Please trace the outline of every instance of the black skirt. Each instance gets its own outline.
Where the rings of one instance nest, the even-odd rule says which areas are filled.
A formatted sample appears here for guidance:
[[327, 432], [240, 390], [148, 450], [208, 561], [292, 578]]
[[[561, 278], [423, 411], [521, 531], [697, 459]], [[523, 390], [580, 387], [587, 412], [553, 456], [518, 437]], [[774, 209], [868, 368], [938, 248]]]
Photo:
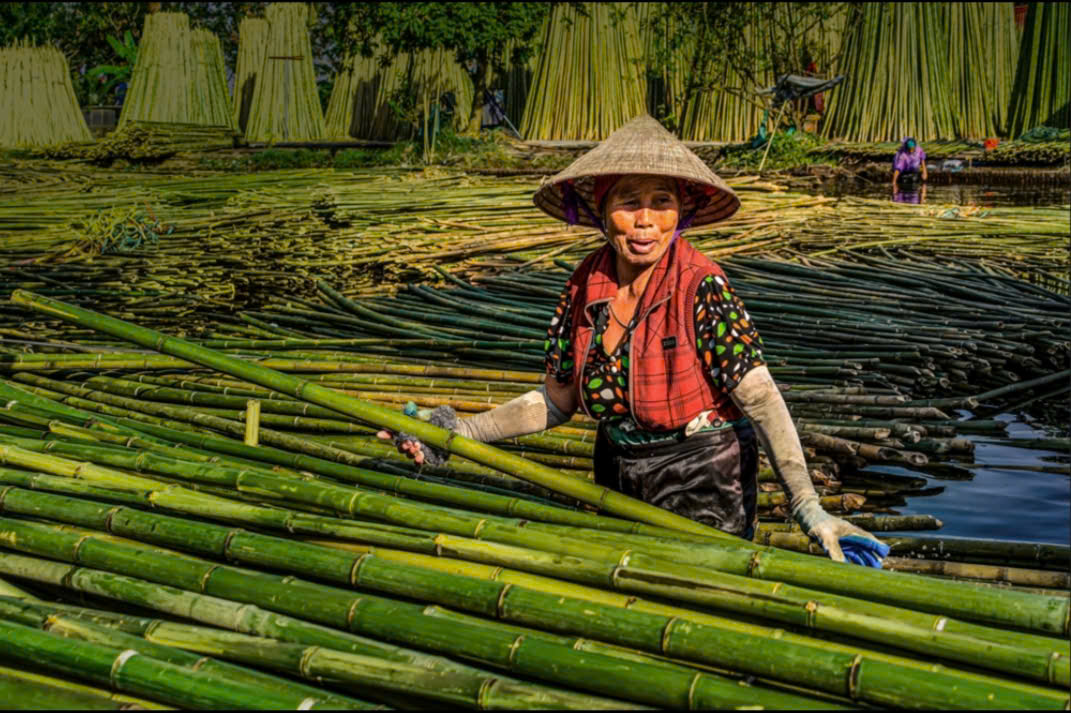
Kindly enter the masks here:
[[694, 434], [678, 443], [649, 447], [626, 447], [616, 445], [606, 434], [600, 421], [594, 452], [594, 471], [596, 483], [690, 519], [750, 540], [757, 525], [757, 489], [758, 447], [754, 429], [748, 424]]

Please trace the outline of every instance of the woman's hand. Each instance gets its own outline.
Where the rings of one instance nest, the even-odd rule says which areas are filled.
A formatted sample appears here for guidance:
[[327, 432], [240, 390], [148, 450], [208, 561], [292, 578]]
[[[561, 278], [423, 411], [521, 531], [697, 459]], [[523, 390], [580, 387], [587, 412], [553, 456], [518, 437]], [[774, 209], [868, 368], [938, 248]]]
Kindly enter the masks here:
[[[423, 444], [419, 441], [405, 440], [397, 445], [398, 452], [406, 455], [418, 465], [422, 465], [424, 462]], [[380, 439], [393, 440], [394, 436], [389, 430], [381, 430], [376, 434]]]
[[882, 559], [888, 555], [890, 548], [868, 532], [842, 519], [826, 513], [815, 499], [803, 503], [794, 515], [805, 533], [816, 540], [834, 561], [851, 563], [878, 568], [882, 568]]

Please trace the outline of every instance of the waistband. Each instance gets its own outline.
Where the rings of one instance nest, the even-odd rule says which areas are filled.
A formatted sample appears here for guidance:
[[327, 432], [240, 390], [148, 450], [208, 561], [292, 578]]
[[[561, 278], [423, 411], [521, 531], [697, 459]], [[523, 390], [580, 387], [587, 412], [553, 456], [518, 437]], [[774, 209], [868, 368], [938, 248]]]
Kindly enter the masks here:
[[645, 451], [665, 446], [681, 444], [694, 436], [744, 428], [750, 428], [750, 421], [745, 417], [732, 421], [719, 420], [713, 423], [708, 423], [688, 435], [684, 427], [670, 431], [658, 432], [641, 429], [631, 418], [599, 421], [599, 430], [614, 448], [632, 452]]

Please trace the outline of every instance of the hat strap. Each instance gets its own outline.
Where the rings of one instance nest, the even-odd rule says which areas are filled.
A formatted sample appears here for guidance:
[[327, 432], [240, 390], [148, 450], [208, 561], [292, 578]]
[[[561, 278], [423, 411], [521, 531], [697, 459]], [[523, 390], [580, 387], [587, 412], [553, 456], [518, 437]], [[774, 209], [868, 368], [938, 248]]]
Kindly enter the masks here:
[[564, 216], [568, 225], [576, 225], [579, 221], [579, 208], [582, 207], [584, 211], [599, 230], [605, 234], [606, 232], [603, 222], [593, 211], [587, 202], [575, 189], [570, 181], [566, 181], [561, 184]]

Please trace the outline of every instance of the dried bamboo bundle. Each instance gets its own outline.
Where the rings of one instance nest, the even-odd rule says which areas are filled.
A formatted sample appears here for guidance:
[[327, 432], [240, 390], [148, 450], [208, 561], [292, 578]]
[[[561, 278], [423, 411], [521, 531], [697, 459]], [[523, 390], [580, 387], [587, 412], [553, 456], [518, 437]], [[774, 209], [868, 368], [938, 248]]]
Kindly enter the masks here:
[[324, 115], [317, 92], [308, 24], [309, 10], [305, 3], [273, 3], [266, 8], [266, 17], [269, 24], [269, 36], [264, 62], [257, 76], [252, 106], [245, 132], [248, 141], [317, 140], [325, 137]]
[[[1007, 52], [1002, 53], [988, 42], [993, 38], [1002, 39], [1007, 36], [997, 27], [986, 28], [986, 22], [998, 19], [988, 7], [998, 8], [1002, 5], [977, 2], [952, 2], [943, 7], [948, 37], [948, 65], [951, 75], [951, 95], [953, 111], [957, 124], [957, 136], [977, 139], [998, 135], [998, 124], [995, 120], [994, 105], [999, 103], [993, 92], [998, 76], [1006, 70], [994, 61], [999, 57], [1008, 58]], [[1004, 5], [1005, 11], [1000, 18], [1012, 24], [1011, 6]]]
[[1071, 10], [1066, 3], [1046, 2], [1030, 4], [1022, 37], [1007, 121], [1007, 133], [1014, 138], [1037, 126], [1049, 126], [1059, 128], [1071, 128]]
[[953, 114], [951, 79], [948, 63], [948, 37], [941, 20], [941, 7], [930, 3], [869, 3], [864, 5], [859, 22], [848, 30], [844, 53], [837, 71], [850, 75], [841, 88], [831, 93], [823, 135], [854, 141], [896, 141], [910, 135], [921, 141], [956, 137], [956, 120]]
[[269, 25], [267, 21], [261, 18], [242, 18], [239, 28], [239, 41], [234, 90], [232, 98], [232, 124], [241, 132], [245, 131], [252, 106], [258, 76], [264, 64], [264, 58], [267, 52]]
[[39, 147], [68, 142], [89, 142], [93, 140], [74, 94], [66, 59], [56, 47], [38, 47], [26, 42], [17, 42], [12, 46], [0, 48], [0, 147]]
[[195, 62], [188, 17], [185, 13], [158, 12], [146, 15], [137, 61], [134, 67], [129, 90], [116, 128], [121, 131], [130, 121], [144, 121], [190, 123], [193, 99], [192, 82], [195, 71]]
[[635, 8], [625, 3], [589, 3], [584, 5], [585, 15], [566, 5], [555, 6], [548, 23], [520, 130], [525, 139], [556, 140], [601, 140], [632, 118], [644, 112], [646, 104], [646, 85], [642, 67], [644, 52], [635, 17]]
[[222, 51], [218, 37], [213, 33], [204, 29], [195, 29], [190, 34], [193, 58], [193, 69], [191, 80], [192, 101], [190, 123], [234, 128], [225, 74]]

